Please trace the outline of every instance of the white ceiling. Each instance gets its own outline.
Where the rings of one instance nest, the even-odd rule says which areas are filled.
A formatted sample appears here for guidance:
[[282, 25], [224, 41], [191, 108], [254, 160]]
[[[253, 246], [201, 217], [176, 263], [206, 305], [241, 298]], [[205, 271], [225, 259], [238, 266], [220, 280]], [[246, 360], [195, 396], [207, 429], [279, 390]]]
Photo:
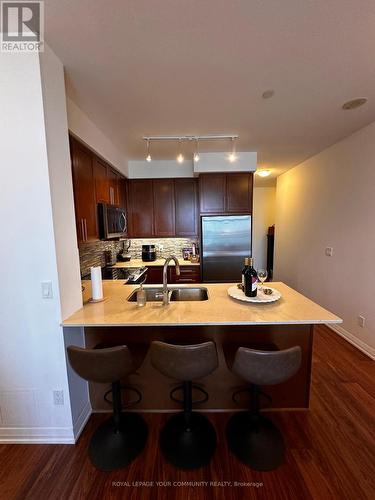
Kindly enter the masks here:
[[[271, 168], [276, 175], [375, 120], [375, 0], [104, 0], [46, 0], [46, 41], [65, 64], [68, 94], [129, 159], [142, 159], [145, 155], [145, 144], [141, 139], [142, 135], [239, 134], [238, 149], [242, 151], [257, 151], [260, 166]], [[174, 159], [177, 151], [176, 144], [156, 144], [152, 151], [154, 159]], [[361, 108], [344, 112], [340, 106], [350, 98], [368, 96], [369, 102]], [[229, 150], [229, 144], [203, 143], [200, 149], [214, 151]], [[275, 96], [265, 101], [261, 94], [268, 89], [275, 89]]]

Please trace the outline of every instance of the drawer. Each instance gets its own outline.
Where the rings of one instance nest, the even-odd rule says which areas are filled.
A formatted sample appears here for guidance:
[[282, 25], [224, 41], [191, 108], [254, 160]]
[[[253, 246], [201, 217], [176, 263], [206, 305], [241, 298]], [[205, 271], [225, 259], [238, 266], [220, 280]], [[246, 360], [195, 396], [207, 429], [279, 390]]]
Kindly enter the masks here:
[[174, 267], [170, 269], [170, 283], [195, 283], [200, 282], [200, 266], [180, 266], [180, 276], [176, 275], [176, 272]]

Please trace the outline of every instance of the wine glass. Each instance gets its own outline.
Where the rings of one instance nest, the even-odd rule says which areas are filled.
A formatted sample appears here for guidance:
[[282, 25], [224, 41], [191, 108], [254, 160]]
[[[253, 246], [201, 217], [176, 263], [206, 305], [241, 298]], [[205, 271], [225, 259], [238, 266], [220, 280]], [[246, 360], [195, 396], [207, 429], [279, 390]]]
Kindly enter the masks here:
[[259, 269], [257, 272], [258, 278], [261, 283], [261, 285], [259, 288], [262, 292], [264, 283], [266, 281], [268, 274], [266, 269]]

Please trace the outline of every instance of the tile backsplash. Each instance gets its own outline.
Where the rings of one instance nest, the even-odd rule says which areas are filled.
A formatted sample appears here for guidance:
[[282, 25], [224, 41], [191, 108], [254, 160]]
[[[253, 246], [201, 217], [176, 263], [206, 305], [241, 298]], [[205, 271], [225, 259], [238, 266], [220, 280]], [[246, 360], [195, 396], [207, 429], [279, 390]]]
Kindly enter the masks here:
[[165, 258], [172, 254], [176, 255], [178, 258], [182, 258], [182, 248], [187, 247], [191, 247], [193, 243], [197, 243], [196, 240], [181, 238], [156, 238], [152, 239], [148, 238], [146, 239], [134, 239], [122, 241], [100, 241], [81, 244], [79, 248], [80, 261], [81, 277], [90, 273], [90, 266], [99, 266], [104, 267], [106, 264], [107, 252], [110, 252], [113, 260], [115, 260], [117, 254], [125, 245], [125, 250], [130, 243], [129, 252], [133, 259], [141, 259], [142, 255], [142, 244], [155, 244], [157, 252], [157, 258]]
[[154, 244], [157, 252], [157, 258], [165, 258], [172, 254], [177, 256], [178, 258], [182, 258], [182, 249], [185, 247], [191, 247], [193, 243], [197, 243], [196, 240], [187, 239], [181, 238], [158, 238], [152, 239], [149, 238], [145, 239], [131, 239], [131, 245], [129, 251], [133, 258], [141, 259], [142, 255], [142, 244]]

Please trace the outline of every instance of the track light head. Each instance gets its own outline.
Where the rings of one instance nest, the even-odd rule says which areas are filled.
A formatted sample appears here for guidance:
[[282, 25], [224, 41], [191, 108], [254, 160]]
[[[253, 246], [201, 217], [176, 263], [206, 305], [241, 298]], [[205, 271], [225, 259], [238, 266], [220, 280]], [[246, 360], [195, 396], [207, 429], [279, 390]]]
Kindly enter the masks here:
[[146, 160], [147, 162], [151, 162], [152, 158], [150, 152], [150, 140], [147, 140], [147, 153]]

